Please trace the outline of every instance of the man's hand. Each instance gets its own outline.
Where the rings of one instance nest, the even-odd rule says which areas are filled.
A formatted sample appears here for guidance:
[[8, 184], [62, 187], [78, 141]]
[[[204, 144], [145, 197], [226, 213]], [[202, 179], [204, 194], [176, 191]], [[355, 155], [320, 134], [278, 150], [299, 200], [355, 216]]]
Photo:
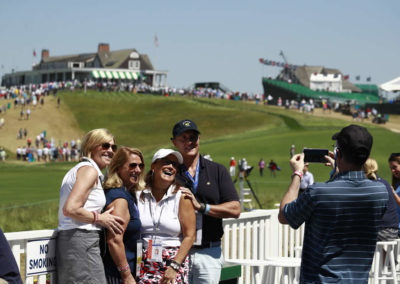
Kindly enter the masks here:
[[303, 172], [304, 164], [304, 153], [300, 153], [302, 154], [297, 154], [292, 157], [290, 161], [290, 165], [293, 171], [293, 172], [298, 171]]

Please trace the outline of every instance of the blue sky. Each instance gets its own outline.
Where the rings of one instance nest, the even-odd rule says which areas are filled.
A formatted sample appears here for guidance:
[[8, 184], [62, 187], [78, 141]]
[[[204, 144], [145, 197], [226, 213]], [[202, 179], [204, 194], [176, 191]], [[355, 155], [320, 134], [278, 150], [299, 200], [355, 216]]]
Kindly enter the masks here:
[[[219, 81], [234, 91], [262, 92], [261, 77], [266, 76], [275, 76], [281, 68], [263, 66], [258, 61], [259, 57], [282, 62], [279, 54], [282, 49], [291, 64], [319, 65], [340, 69], [342, 73], [350, 75], [350, 80], [356, 83], [355, 76], [361, 76], [359, 83], [365, 83], [365, 79], [370, 76], [373, 83], [380, 84], [400, 76], [400, 16], [400, 0], [378, 1], [362, 0], [346, 1], [342, 0], [332, 1], [233, 1], [220, 0], [208, 1], [132, 1], [72, 0], [66, 1], [2, 1], [0, 12], [0, 74], [7, 73], [14, 69], [18, 71], [31, 69], [32, 61], [40, 61], [40, 50], [45, 48], [50, 50], [50, 55], [62, 55], [96, 51], [99, 42], [109, 43], [111, 50], [132, 48], [149, 55], [156, 69], [168, 70], [168, 86], [187, 87], [197, 81]], [[159, 48], [154, 47], [154, 37], [157, 33]], [[36, 59], [32, 56], [34, 48], [37, 53]]]

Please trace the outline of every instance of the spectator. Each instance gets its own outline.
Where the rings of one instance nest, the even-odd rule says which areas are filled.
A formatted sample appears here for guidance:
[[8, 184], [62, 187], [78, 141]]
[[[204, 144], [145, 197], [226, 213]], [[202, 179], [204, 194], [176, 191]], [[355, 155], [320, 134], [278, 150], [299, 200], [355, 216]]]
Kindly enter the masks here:
[[230, 164], [230, 175], [231, 177], [235, 177], [236, 173], [236, 161], [234, 157], [231, 157]]
[[179, 190], [175, 182], [175, 177], [183, 160], [182, 156], [179, 152], [168, 149], [160, 149], [154, 155], [152, 159], [151, 169], [146, 177], [146, 189], [141, 192], [137, 192], [138, 205], [142, 226], [141, 235], [144, 242], [143, 259], [141, 264], [140, 275], [138, 283], [188, 283], [189, 264], [188, 253], [194, 242], [196, 225], [194, 209], [191, 201], [185, 197], [182, 190]]
[[[392, 176], [392, 182], [391, 184], [397, 195], [399, 195], [400, 193], [400, 153], [392, 153], [389, 158], [388, 161]], [[397, 211], [399, 218], [399, 222], [400, 220], [400, 206], [397, 207]], [[400, 222], [398, 227], [400, 233]]]
[[125, 231], [121, 234], [113, 234], [107, 231], [107, 238], [108, 248], [103, 260], [105, 272], [108, 283], [135, 283], [136, 272], [137, 242], [140, 238], [140, 231], [141, 225], [135, 191], [144, 189], [144, 160], [143, 155], [140, 150], [126, 147], [123, 146], [117, 150], [109, 166], [108, 174], [103, 186], [105, 190], [106, 200], [105, 210], [114, 209], [112, 214], [121, 217], [124, 221], [123, 227]]
[[263, 176], [263, 172], [265, 167], [265, 161], [261, 158], [258, 164], [259, 169], [259, 173], [261, 177]]
[[276, 177], [276, 170], [280, 169], [279, 168], [277, 164], [272, 160], [271, 160], [268, 165], [269, 171], [270, 169], [271, 176]]
[[221, 240], [223, 235], [222, 218], [238, 218], [240, 214], [240, 205], [238, 195], [228, 172], [224, 166], [204, 159], [199, 153], [200, 133], [195, 123], [190, 120], [182, 120], [175, 124], [172, 131], [172, 142], [174, 145], [183, 156], [183, 165], [181, 170], [180, 177], [184, 180], [185, 186], [191, 189], [182, 189], [183, 195], [191, 200], [196, 211], [196, 224], [203, 224], [197, 227], [196, 242], [190, 253], [191, 265], [189, 275], [189, 283], [218, 283], [220, 278], [222, 261]]
[[398, 238], [398, 231], [399, 219], [397, 213], [397, 208], [395, 196], [395, 193], [388, 182], [378, 176], [378, 165], [375, 159], [368, 158], [363, 166], [363, 170], [367, 178], [371, 180], [375, 180], [380, 182], [384, 184], [387, 190], [389, 198], [388, 205], [387, 209], [382, 219], [382, 222], [379, 227], [378, 236], [378, 241], [390, 241], [394, 240]]
[[305, 163], [304, 165], [303, 172], [303, 177], [300, 184], [300, 193], [302, 192], [311, 185], [314, 184], [314, 179], [313, 175], [309, 170], [309, 163]]
[[279, 221], [296, 229], [305, 222], [305, 228], [300, 277], [300, 283], [348, 283], [352, 282], [367, 283], [372, 262], [380, 223], [388, 202], [388, 194], [384, 185], [367, 179], [361, 168], [370, 154], [373, 138], [363, 126], [351, 125], [344, 128], [332, 137], [336, 141], [335, 155], [330, 152], [330, 157], [326, 156], [329, 165], [337, 165], [333, 172], [331, 180], [325, 183], [316, 183], [307, 188], [303, 194], [298, 195], [304, 164], [304, 154], [295, 154], [289, 162], [293, 171], [291, 183], [280, 204]]
[[95, 129], [85, 135], [82, 145], [82, 161], [72, 168], [65, 176], [61, 185], [58, 217], [59, 221], [56, 248], [57, 274], [58, 283], [106, 283], [104, 269], [100, 255], [99, 240], [99, 230], [104, 227], [114, 234], [121, 234], [123, 230], [121, 217], [111, 215], [112, 208], [100, 214], [105, 204], [105, 195], [101, 184], [103, 177], [102, 170], [109, 164], [116, 148], [112, 134], [107, 129]]
[[15, 260], [14, 256], [2, 230], [0, 228], [0, 279], [7, 281], [5, 283], [21, 284], [23, 283], [20, 274], [18, 266]]

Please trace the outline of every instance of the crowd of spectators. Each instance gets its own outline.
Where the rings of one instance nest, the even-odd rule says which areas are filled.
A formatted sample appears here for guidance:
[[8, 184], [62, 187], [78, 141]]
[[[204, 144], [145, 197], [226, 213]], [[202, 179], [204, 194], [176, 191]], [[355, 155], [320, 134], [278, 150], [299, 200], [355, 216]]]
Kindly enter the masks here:
[[18, 146], [16, 150], [16, 154], [17, 160], [25, 161], [30, 162], [40, 161], [45, 162], [68, 161], [78, 161], [79, 159], [81, 144], [81, 139], [73, 140], [69, 141], [71, 142], [66, 141], [63, 143], [59, 142], [57, 146], [53, 137], [49, 141], [46, 137], [46, 131], [42, 131], [41, 133], [36, 136], [34, 141], [30, 138], [26, 138], [26, 145]]

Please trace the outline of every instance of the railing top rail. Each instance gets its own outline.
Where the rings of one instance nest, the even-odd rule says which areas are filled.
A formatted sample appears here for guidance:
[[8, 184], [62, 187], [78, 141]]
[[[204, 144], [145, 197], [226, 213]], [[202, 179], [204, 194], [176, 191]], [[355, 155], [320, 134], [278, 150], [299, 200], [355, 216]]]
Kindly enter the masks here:
[[18, 241], [30, 239], [35, 239], [46, 238], [50, 237], [55, 236], [57, 231], [55, 229], [53, 230], [43, 230], [25, 231], [15, 232], [5, 233], [5, 236], [8, 241]]

